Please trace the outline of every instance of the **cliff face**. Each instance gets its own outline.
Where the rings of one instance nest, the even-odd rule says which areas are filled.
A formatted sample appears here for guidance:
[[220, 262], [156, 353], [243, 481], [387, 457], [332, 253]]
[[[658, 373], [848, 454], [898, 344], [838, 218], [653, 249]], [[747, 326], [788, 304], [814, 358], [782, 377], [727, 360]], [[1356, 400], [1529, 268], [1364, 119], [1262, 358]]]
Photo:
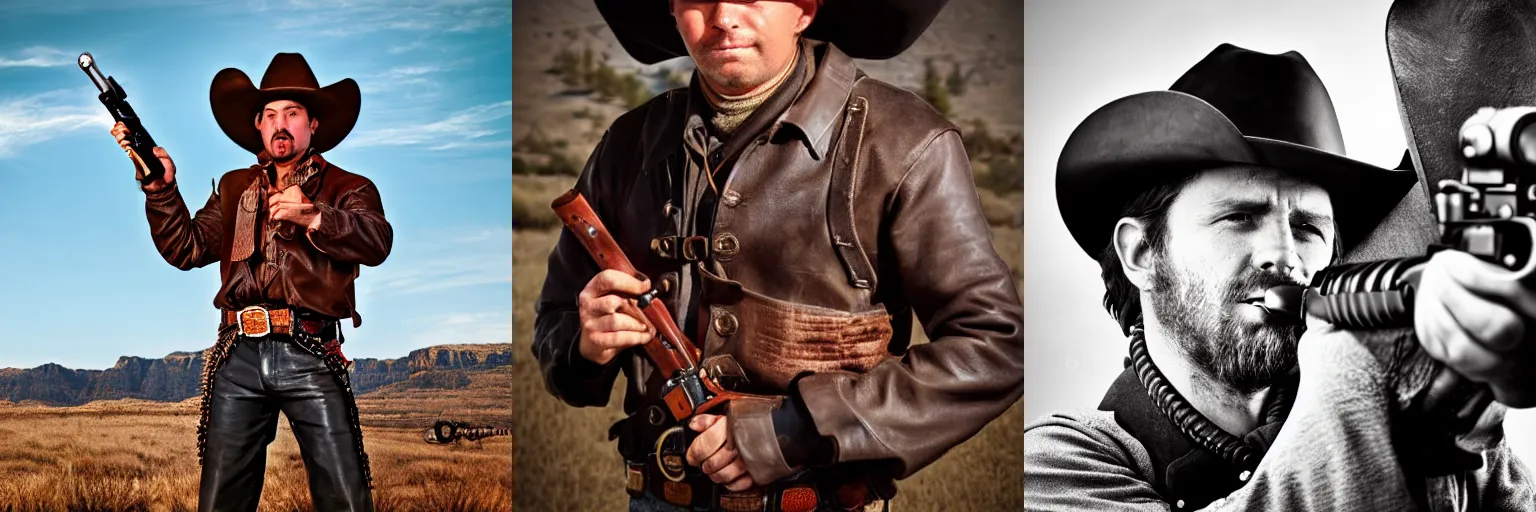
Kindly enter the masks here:
[[511, 364], [511, 351], [507, 345], [483, 345], [456, 345], [436, 346], [412, 351], [408, 356], [410, 371], [487, 369]]
[[[0, 399], [16, 402], [30, 400], [63, 406], [81, 405], [91, 401], [130, 398], [159, 401], [180, 401], [199, 395], [199, 378], [204, 362], [202, 352], [177, 352], [160, 359], [124, 356], [111, 368], [104, 370], [72, 370], [52, 363], [29, 369], [0, 369]], [[482, 345], [442, 345], [412, 351], [406, 357], [394, 359], [355, 359], [352, 371], [353, 388], [360, 394], [397, 382], [409, 380], [417, 373], [416, 380], [427, 386], [455, 387], [461, 384], [463, 370], [483, 370], [511, 364], [511, 347], [507, 344]]]

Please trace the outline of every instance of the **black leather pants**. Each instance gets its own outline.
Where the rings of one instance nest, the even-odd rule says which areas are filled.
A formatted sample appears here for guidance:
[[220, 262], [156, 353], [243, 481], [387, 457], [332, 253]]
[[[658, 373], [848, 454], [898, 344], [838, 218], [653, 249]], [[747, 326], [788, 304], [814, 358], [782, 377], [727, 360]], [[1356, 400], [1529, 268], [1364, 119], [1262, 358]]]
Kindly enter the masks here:
[[371, 492], [365, 484], [350, 425], [345, 393], [323, 361], [278, 334], [264, 338], [239, 338], [229, 360], [214, 376], [208, 436], [199, 494], [199, 511], [256, 511], [265, 476], [267, 447], [275, 439], [279, 410], [289, 419], [305, 465], [315, 511], [372, 511]]

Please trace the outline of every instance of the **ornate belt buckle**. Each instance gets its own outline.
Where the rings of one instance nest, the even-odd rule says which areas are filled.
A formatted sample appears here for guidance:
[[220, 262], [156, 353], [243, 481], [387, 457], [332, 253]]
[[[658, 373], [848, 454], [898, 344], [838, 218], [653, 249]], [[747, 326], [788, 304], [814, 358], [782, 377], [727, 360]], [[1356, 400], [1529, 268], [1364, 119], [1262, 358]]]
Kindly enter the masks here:
[[238, 315], [240, 334], [249, 337], [262, 337], [266, 336], [272, 332], [271, 319], [267, 310], [260, 306], [249, 306], [239, 311]]

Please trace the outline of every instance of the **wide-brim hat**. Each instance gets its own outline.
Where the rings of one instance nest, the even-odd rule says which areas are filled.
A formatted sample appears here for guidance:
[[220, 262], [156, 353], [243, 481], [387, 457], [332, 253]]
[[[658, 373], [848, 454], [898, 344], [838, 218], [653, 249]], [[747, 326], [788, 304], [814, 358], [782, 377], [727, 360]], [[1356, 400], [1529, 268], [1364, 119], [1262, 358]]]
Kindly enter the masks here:
[[[812, 22], [803, 35], [811, 39], [830, 42], [844, 53], [854, 58], [878, 60], [895, 57], [911, 46], [933, 21], [948, 0], [823, 0]], [[595, 0], [598, 10], [626, 52], [642, 64], [651, 64], [688, 55], [686, 47], [678, 33], [668, 0]]]
[[297, 53], [279, 53], [272, 60], [262, 77], [260, 88], [256, 87], [244, 72], [233, 68], [222, 69], [213, 79], [210, 91], [210, 101], [215, 119], [226, 135], [241, 147], [258, 155], [265, 150], [261, 134], [255, 125], [256, 115], [269, 102], [287, 99], [303, 104], [311, 116], [320, 120], [318, 128], [311, 138], [311, 146], [319, 154], [336, 147], [350, 132], [357, 122], [360, 105], [360, 91], [356, 81], [347, 78], [322, 88], [304, 57]]
[[1177, 80], [1170, 90], [1141, 93], [1116, 100], [1092, 113], [1069, 137], [1059, 159], [1056, 185], [1059, 210], [1068, 228], [1082, 250], [1095, 259], [1107, 248], [1125, 204], [1150, 187], [1198, 171], [1231, 166], [1261, 166], [1283, 170], [1319, 185], [1329, 192], [1338, 228], [1338, 238], [1346, 251], [1363, 240], [1417, 182], [1413, 171], [1391, 170], [1347, 158], [1332, 101], [1318, 76], [1299, 53], [1266, 54], [1222, 44]]

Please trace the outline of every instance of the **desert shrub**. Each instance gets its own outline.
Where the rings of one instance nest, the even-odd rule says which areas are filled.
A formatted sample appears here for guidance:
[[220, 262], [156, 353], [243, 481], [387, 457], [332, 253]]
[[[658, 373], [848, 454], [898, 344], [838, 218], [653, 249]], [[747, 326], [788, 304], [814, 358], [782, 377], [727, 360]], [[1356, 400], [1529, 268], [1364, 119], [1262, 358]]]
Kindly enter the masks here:
[[920, 96], [944, 116], [949, 116], [952, 111], [949, 92], [945, 86], [943, 80], [933, 62], [931, 58], [925, 61], [924, 68], [923, 83]]
[[946, 86], [951, 94], [955, 96], [963, 96], [965, 90], [967, 78], [967, 74], [962, 74], [960, 65], [957, 61], [952, 64], [951, 71], [946, 78]]

